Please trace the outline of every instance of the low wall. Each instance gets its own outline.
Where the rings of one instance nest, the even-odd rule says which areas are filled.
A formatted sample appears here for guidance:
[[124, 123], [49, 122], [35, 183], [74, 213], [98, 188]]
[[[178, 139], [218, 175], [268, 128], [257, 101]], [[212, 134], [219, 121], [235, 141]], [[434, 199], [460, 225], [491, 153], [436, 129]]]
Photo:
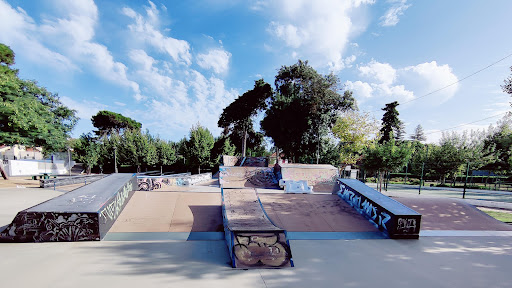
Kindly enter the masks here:
[[83, 183], [85, 184], [89, 184], [99, 180], [102, 179], [108, 175], [100, 174], [98, 175], [86, 175], [66, 177], [43, 179], [40, 180], [40, 187], [43, 188], [68, 185], [75, 184]]
[[287, 180], [299, 181], [303, 180], [307, 181], [308, 186], [313, 186], [313, 192], [332, 192], [336, 184], [336, 181], [339, 177], [338, 169], [332, 165], [318, 164], [278, 164], [275, 168], [276, 173], [279, 175], [280, 179]]
[[269, 167], [233, 167], [219, 166], [219, 183], [221, 187], [228, 188], [261, 188], [278, 189], [279, 187], [277, 178], [274, 173], [273, 168]]
[[[53, 163], [48, 160], [8, 160], [8, 164], [4, 166], [9, 176], [30, 176], [42, 174], [44, 173], [56, 175], [64, 175], [68, 173], [68, 168], [65, 161], [61, 160], [54, 160]], [[72, 160], [72, 166], [74, 163]]]
[[387, 233], [390, 238], [394, 238], [415, 239], [419, 238], [421, 219], [421, 215], [417, 212], [397, 201], [388, 197], [357, 180], [353, 179], [338, 179], [337, 190], [333, 194], [335, 193], [344, 200], [372, 223], [377, 226], [380, 230]]
[[0, 242], [33, 242], [82, 241], [101, 240], [106, 234], [132, 196], [137, 185], [135, 176], [131, 174], [113, 174], [93, 183], [79, 188], [19, 212], [10, 225], [0, 233]]
[[212, 173], [204, 173], [192, 175], [189, 173], [184, 173], [171, 175], [153, 176], [147, 176], [141, 175], [137, 176], [138, 190], [145, 191], [153, 190], [157, 190], [167, 186], [188, 186], [193, 185], [213, 179], [212, 178]]

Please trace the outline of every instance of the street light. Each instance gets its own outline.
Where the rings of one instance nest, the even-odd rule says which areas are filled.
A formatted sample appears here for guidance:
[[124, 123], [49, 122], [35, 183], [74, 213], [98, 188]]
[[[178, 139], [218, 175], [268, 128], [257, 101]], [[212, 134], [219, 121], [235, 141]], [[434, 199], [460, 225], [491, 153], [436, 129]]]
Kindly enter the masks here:
[[68, 170], [69, 176], [71, 176], [71, 167], [72, 169], [71, 162], [71, 151], [73, 151], [73, 148], [69, 147], [68, 148], [68, 165], [69, 169]]

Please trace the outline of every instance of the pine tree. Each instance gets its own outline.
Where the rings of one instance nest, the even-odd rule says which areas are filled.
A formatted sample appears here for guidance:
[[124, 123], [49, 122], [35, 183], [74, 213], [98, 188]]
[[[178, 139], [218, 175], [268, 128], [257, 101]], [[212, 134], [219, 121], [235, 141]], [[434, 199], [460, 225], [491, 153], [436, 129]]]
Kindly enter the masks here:
[[399, 104], [396, 100], [394, 102], [386, 104], [385, 108], [381, 109], [385, 112], [382, 119], [382, 127], [380, 131], [382, 135], [381, 139], [379, 141], [381, 144], [390, 140], [393, 134], [400, 136], [398, 132], [400, 132], [402, 123], [398, 117], [399, 113], [396, 108]]
[[421, 125], [417, 125], [417, 127], [415, 129], [414, 134], [410, 136], [410, 139], [413, 140], [423, 142], [421, 141], [426, 141], [426, 137], [424, 133], [423, 129]]

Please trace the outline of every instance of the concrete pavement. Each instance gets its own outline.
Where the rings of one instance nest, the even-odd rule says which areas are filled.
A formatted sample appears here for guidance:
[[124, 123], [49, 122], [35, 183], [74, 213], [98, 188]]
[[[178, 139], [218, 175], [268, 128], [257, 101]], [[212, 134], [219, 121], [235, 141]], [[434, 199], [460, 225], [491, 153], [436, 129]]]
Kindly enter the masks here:
[[[434, 287], [510, 287], [511, 278], [509, 268], [512, 264], [512, 238], [510, 233], [485, 233], [481, 231], [472, 231], [474, 236], [463, 236], [465, 231], [459, 231], [459, 236], [449, 232], [450, 237], [436, 236], [422, 237], [418, 240], [364, 239], [344, 240], [290, 240], [295, 264], [295, 268], [258, 270], [233, 270], [230, 266], [225, 241], [186, 241], [178, 240], [146, 241], [105, 241], [60, 243], [0, 243], [0, 270], [3, 287], [109, 287], [232, 287]], [[0, 226], [8, 224], [18, 211], [60, 194], [62, 192], [44, 189], [0, 188]], [[444, 231], [437, 231], [437, 235], [442, 235]]]

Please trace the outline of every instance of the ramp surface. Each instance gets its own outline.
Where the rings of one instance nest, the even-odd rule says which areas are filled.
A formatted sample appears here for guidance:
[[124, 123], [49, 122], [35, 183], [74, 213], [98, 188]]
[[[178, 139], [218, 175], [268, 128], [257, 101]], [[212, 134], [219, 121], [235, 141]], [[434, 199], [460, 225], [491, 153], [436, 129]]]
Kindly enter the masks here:
[[113, 174], [100, 180], [49, 200], [18, 213], [10, 225], [0, 233], [0, 241], [7, 242], [36, 242], [59, 241], [78, 241], [99, 240], [104, 237], [131, 197], [137, 184], [135, 176], [131, 174]]
[[260, 193], [259, 197], [268, 216], [277, 226], [281, 227], [289, 232], [378, 232], [379, 230], [337, 195], [315, 194], [268, 194]]
[[512, 231], [512, 226], [499, 221], [479, 210], [475, 207], [457, 199], [417, 197], [400, 197], [394, 199], [415, 210], [422, 214], [421, 230], [463, 230], [486, 231]]
[[179, 192], [156, 192], [136, 191], [132, 198], [110, 230], [110, 232], [219, 232], [223, 231], [221, 200], [221, 193], [201, 193]]
[[223, 215], [226, 241], [232, 262], [232, 267], [237, 268], [267, 268], [288, 267], [293, 266], [289, 244], [286, 238], [286, 234], [285, 230], [275, 226], [266, 215], [260, 203], [257, 195], [255, 189], [223, 189]]
[[274, 173], [273, 168], [269, 167], [231, 167], [221, 166], [219, 169], [219, 182], [221, 187], [228, 188], [258, 188], [275, 189], [279, 189], [278, 181]]

